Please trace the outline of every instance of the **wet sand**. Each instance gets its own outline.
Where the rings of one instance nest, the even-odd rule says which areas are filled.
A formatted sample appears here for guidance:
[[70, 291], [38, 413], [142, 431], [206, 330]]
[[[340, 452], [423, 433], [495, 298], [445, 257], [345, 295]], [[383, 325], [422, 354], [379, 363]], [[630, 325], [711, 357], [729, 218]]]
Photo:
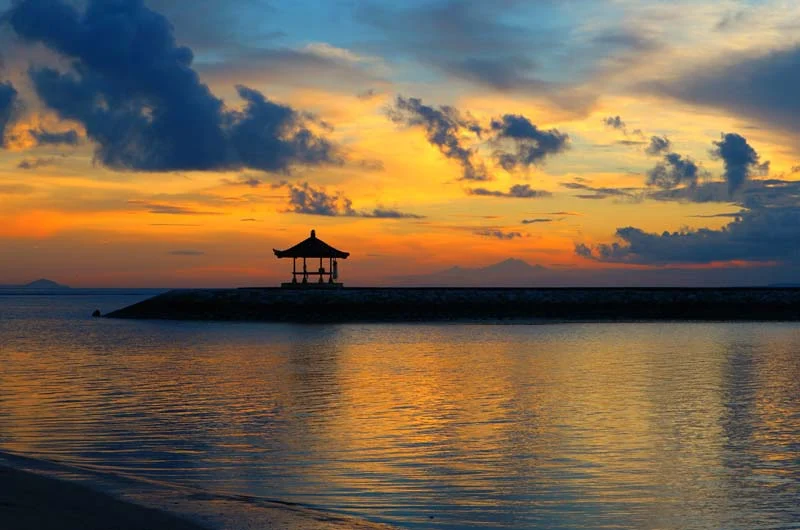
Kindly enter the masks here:
[[206, 528], [162, 511], [139, 506], [121, 501], [83, 486], [5, 467], [0, 467], [0, 527], [6, 530], [65, 530], [69, 529], [100, 530], [114, 529], [125, 530], [169, 529], [180, 530], [202, 530]]
[[[128, 477], [113, 477], [106, 473], [97, 473], [10, 455], [0, 455], [0, 530], [245, 530], [268, 529], [305, 530], [391, 530], [389, 526], [364, 521], [353, 517], [315, 510], [302, 506], [245, 496], [213, 494], [202, 490], [137, 481]], [[21, 464], [23, 468], [35, 467], [37, 472], [9, 467], [3, 463]]]

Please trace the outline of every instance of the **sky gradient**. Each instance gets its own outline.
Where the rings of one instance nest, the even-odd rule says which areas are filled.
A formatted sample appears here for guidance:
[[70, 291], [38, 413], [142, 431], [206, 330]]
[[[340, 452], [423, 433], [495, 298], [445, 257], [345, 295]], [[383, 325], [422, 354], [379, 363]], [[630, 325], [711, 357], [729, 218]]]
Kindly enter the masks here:
[[305, 238], [313, 227], [321, 239], [352, 254], [340, 269], [347, 284], [390, 284], [397, 278], [458, 266], [481, 267], [512, 257], [562, 273], [569, 284], [750, 285], [800, 282], [800, 120], [800, 4], [787, 1], [607, 1], [593, 0], [413, 1], [125, 0], [0, 0], [0, 133], [0, 285], [47, 277], [75, 286], [210, 286], [273, 285], [288, 278], [291, 265], [274, 258], [272, 248], [286, 248]]

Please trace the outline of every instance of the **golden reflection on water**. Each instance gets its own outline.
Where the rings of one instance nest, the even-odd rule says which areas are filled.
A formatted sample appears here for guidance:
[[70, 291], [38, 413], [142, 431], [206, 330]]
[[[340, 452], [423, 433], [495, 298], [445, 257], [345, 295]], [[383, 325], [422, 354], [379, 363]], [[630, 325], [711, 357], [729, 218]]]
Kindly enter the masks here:
[[3, 348], [0, 354], [0, 448], [176, 482], [333, 507], [412, 527], [691, 528], [787, 528], [800, 521], [796, 500], [800, 495], [800, 359], [800, 326], [789, 324], [626, 324], [529, 326], [407, 325], [293, 326], [102, 322], [40, 330], [34, 337], [7, 323], [0, 327]]

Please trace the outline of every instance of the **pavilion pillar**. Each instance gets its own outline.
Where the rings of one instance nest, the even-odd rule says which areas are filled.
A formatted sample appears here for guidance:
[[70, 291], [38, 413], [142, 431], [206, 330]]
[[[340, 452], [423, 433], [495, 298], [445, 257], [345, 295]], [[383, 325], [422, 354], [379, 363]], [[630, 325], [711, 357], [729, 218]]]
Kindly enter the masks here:
[[307, 284], [308, 279], [307, 266], [306, 257], [303, 257], [303, 278], [302, 282]]
[[297, 273], [296, 266], [297, 259], [295, 256], [293, 259], [293, 270], [292, 283], [297, 283], [296, 277]]

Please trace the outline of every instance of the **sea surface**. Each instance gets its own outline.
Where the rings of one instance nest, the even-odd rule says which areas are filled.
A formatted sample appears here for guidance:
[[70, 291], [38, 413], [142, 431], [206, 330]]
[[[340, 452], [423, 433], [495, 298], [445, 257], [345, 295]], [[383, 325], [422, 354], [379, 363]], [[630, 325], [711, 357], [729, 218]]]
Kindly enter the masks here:
[[95, 308], [105, 313], [145, 298], [150, 292], [84, 291], [74, 294], [5, 292], [0, 292], [0, 451], [209, 490], [297, 502], [408, 528], [731, 529], [800, 528], [800, 323], [599, 323], [529, 325], [401, 324], [296, 325], [107, 320], [89, 318]]

